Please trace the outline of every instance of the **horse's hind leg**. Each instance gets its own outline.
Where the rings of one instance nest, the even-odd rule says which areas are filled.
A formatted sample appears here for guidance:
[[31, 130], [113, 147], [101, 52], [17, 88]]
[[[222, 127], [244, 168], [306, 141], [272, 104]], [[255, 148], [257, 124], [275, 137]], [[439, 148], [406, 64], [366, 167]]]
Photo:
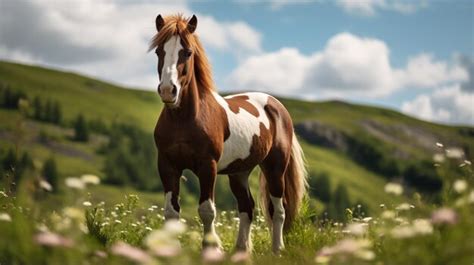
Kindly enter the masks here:
[[238, 203], [239, 216], [240, 222], [238, 235], [235, 246], [236, 250], [240, 250], [247, 251], [251, 249], [251, 241], [250, 234], [251, 224], [253, 217], [253, 212], [255, 205], [254, 201], [251, 194], [249, 187], [248, 182], [250, 171], [229, 175], [229, 181], [231, 189]]
[[277, 253], [284, 248], [283, 235], [283, 229], [285, 221], [285, 211], [283, 199], [285, 190], [284, 181], [285, 172], [289, 161], [290, 153], [283, 150], [291, 150], [291, 148], [279, 148], [273, 147], [263, 162], [261, 163], [260, 167], [265, 178], [268, 188], [270, 201], [268, 203], [267, 207], [272, 223], [272, 249], [274, 253]]

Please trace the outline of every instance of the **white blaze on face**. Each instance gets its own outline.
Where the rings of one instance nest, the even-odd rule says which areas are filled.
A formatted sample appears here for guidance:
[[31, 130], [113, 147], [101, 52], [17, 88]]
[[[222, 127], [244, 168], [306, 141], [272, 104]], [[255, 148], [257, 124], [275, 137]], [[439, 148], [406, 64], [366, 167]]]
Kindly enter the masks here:
[[181, 86], [178, 80], [178, 74], [177, 65], [179, 57], [179, 53], [183, 48], [181, 41], [179, 36], [172, 36], [164, 45], [163, 49], [165, 53], [163, 66], [160, 79], [160, 84], [162, 88], [172, 88], [174, 84], [177, 89], [178, 96], [180, 91]]

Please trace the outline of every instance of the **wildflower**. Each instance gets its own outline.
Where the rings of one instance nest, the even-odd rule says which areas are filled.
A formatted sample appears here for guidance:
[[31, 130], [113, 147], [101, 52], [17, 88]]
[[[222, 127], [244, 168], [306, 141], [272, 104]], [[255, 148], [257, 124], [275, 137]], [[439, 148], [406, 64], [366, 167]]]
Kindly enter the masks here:
[[437, 142], [436, 145], [438, 148], [442, 148], [445, 146], [441, 143]]
[[409, 210], [410, 209], [414, 208], [414, 206], [407, 203], [403, 203], [399, 205], [395, 208], [395, 209], [399, 211]]
[[7, 213], [0, 213], [0, 221], [12, 222], [10, 221], [12, 220], [9, 214]]
[[361, 220], [366, 223], [370, 222], [373, 218], [371, 217], [366, 217]]
[[433, 232], [433, 228], [429, 220], [423, 219], [415, 219], [413, 222], [413, 228], [416, 233], [422, 235], [430, 234]]
[[74, 245], [72, 240], [64, 237], [55, 233], [49, 232], [42, 232], [36, 235], [35, 234], [34, 240], [37, 244], [41, 245], [54, 247], [58, 246], [71, 247]]
[[231, 262], [236, 263], [242, 263], [248, 261], [250, 257], [248, 252], [246, 251], [237, 251], [236, 253], [231, 256]]
[[84, 213], [81, 209], [73, 207], [66, 207], [63, 209], [63, 213], [65, 216], [75, 220], [79, 220], [80, 221], [84, 219]]
[[97, 250], [93, 253], [98, 257], [103, 258], [107, 258], [107, 256], [108, 256], [106, 252], [99, 250]]
[[119, 220], [115, 220], [114, 222], [118, 224], [119, 224], [123, 223]]
[[401, 225], [403, 226], [398, 226], [393, 228], [390, 233], [394, 238], [402, 239], [404, 238], [408, 238], [412, 237], [416, 235], [416, 233], [412, 228], [411, 226], [407, 225]]
[[92, 203], [88, 201], [84, 201], [83, 204], [83, 206], [89, 207], [92, 206]]
[[387, 211], [382, 212], [381, 217], [384, 219], [391, 219], [395, 218], [396, 214], [395, 212], [390, 210], [385, 210]]
[[53, 190], [52, 186], [51, 185], [51, 184], [44, 180], [40, 180], [39, 183], [40, 188], [41, 188], [46, 191], [50, 191], [49, 192]]
[[465, 180], [461, 180], [459, 179], [455, 181], [453, 185], [454, 190], [458, 193], [460, 193], [464, 192], [467, 188], [467, 186], [468, 186], [466, 181]]
[[471, 161], [467, 160], [464, 160], [464, 163], [467, 165], [471, 165], [472, 164]]
[[458, 219], [457, 213], [453, 210], [449, 208], [443, 208], [439, 209], [434, 212], [433, 213], [431, 217], [431, 222], [434, 224], [450, 224], [452, 225], [457, 223]]
[[170, 220], [166, 222], [165, 223], [163, 229], [173, 235], [178, 235], [184, 233], [186, 230], [186, 225], [181, 222], [177, 220]]
[[380, 204], [379, 207], [381, 208], [385, 208], [385, 204]]
[[147, 227], [144, 228], [149, 231], [150, 231], [154, 230], [152, 228], [147, 226]]
[[401, 195], [403, 192], [403, 188], [400, 184], [396, 183], [387, 183], [384, 188], [385, 192], [388, 193], [396, 195]]
[[145, 245], [156, 255], [162, 257], [171, 257], [175, 256], [179, 254], [181, 250], [181, 246], [179, 240], [168, 232], [163, 230], [155, 230], [148, 235], [145, 239]]
[[359, 258], [366, 259], [366, 260], [373, 259], [376, 255], [370, 250], [371, 244], [372, 246], [371, 242], [365, 239], [354, 239], [348, 238], [350, 239], [344, 239], [338, 242], [334, 246], [330, 247], [323, 247], [317, 254], [315, 260], [320, 263], [323, 261], [329, 260], [329, 257], [337, 254], [348, 255], [353, 255]]
[[447, 149], [446, 150], [446, 157], [452, 159], [460, 159], [464, 157], [464, 151], [460, 148], [455, 147]]
[[360, 236], [366, 233], [367, 231], [367, 223], [352, 223], [348, 225], [347, 225], [346, 229], [347, 229], [349, 233], [358, 236]]
[[440, 153], [436, 153], [438, 154], [434, 154], [433, 157], [433, 161], [437, 163], [443, 163], [445, 161], [445, 157], [444, 154]]
[[205, 263], [206, 262], [211, 263], [215, 263], [219, 262], [223, 260], [225, 255], [224, 254], [219, 248], [215, 247], [208, 247], [203, 250], [202, 257]]
[[137, 224], [136, 223], [132, 223], [131, 226], [133, 227], [137, 227]]
[[9, 196], [3, 191], [0, 191], [0, 195], [6, 198]]
[[100, 182], [100, 178], [95, 175], [89, 174], [84, 174], [86, 175], [82, 175], [80, 179], [81, 179], [83, 183], [88, 184], [98, 185]]
[[126, 243], [122, 242], [119, 242], [114, 244], [111, 248], [111, 252], [116, 255], [125, 257], [133, 261], [141, 263], [146, 263], [150, 262], [151, 258], [146, 252], [136, 247], [134, 247]]
[[75, 189], [77, 189], [81, 190], [85, 188], [85, 184], [84, 183], [81, 179], [74, 177], [69, 177], [65, 179], [65, 183], [67, 187]]

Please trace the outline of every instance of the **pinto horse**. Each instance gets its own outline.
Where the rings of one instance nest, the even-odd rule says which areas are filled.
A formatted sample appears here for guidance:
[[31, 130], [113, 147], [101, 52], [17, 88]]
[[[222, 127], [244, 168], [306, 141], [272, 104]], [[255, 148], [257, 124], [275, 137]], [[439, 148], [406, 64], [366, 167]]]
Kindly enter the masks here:
[[220, 248], [219, 239], [215, 232], [214, 221], [216, 214], [214, 195], [215, 180], [218, 174], [228, 174], [231, 189], [238, 203], [240, 221], [236, 249], [246, 251], [250, 248], [250, 231], [255, 203], [249, 188], [248, 179], [252, 170], [258, 165], [261, 169], [260, 186], [266, 214], [272, 227], [272, 251], [277, 252], [284, 248], [283, 237], [284, 228], [288, 228], [296, 216], [306, 189], [306, 174], [302, 150], [293, 131], [292, 121], [288, 112], [280, 102], [272, 96], [262, 93], [246, 93], [222, 97], [215, 92], [209, 63], [199, 39], [194, 33], [197, 26], [196, 15], [189, 19], [176, 15], [164, 18], [159, 14], [155, 20], [157, 33], [151, 41], [150, 50], [155, 50], [158, 57], [158, 72], [160, 80], [157, 91], [165, 105], [155, 127], [154, 136], [158, 154], [158, 169], [165, 193], [165, 204], [164, 211], [165, 219], [179, 218], [180, 207], [179, 202], [180, 179], [183, 170], [188, 169], [194, 172], [200, 183], [200, 195], [198, 212], [204, 227], [205, 239], [211, 237], [213, 240], [203, 240], [203, 247], [209, 246], [211, 241]]

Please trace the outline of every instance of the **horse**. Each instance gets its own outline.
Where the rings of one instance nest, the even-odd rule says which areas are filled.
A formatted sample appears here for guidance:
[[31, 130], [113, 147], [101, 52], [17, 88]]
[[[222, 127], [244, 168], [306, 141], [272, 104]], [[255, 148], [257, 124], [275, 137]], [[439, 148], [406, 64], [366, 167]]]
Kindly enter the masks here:
[[165, 194], [164, 212], [165, 220], [179, 218], [180, 207], [179, 203], [180, 179], [184, 169], [190, 169], [199, 179], [200, 193], [198, 213], [203, 225], [203, 247], [222, 247], [214, 226], [216, 213], [214, 189], [217, 175], [222, 174], [228, 175], [231, 190], [237, 201], [240, 221], [235, 249], [241, 251], [249, 251], [251, 247], [251, 223], [254, 218], [255, 202], [250, 191], [248, 181], [250, 173], [256, 166], [260, 166], [260, 190], [262, 194], [263, 207], [271, 228], [273, 252], [277, 253], [284, 249], [283, 232], [287, 230], [298, 213], [307, 184], [303, 152], [294, 133], [292, 121], [289, 112], [277, 99], [267, 94], [255, 92], [238, 94], [222, 97], [216, 92], [212, 77], [211, 68], [203, 47], [195, 31], [197, 27], [197, 17], [186, 18], [181, 15], [175, 15], [164, 17], [158, 15], [155, 20], [156, 32], [150, 44], [150, 51], [154, 49], [158, 59], [158, 67], [159, 83], [157, 91], [164, 105], [155, 127], [154, 136], [158, 154], [157, 166]]

